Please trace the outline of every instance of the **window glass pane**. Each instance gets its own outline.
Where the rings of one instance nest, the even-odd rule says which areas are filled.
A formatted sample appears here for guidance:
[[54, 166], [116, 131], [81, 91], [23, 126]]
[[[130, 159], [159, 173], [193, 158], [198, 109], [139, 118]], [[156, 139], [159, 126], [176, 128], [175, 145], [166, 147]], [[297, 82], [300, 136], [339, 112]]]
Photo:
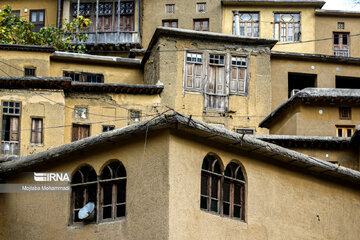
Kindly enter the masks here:
[[35, 12], [31, 12], [31, 22], [37, 22], [37, 13]]
[[258, 13], [254, 13], [253, 16], [253, 21], [258, 21], [259, 19], [259, 14]]
[[345, 33], [343, 36], [343, 45], [347, 45], [348, 40], [347, 42], [347, 36]]
[[294, 14], [294, 20], [295, 22], [299, 22], [300, 20], [300, 14]]
[[224, 183], [223, 190], [223, 200], [227, 202], [231, 201], [230, 200], [230, 182], [225, 181]]
[[103, 219], [113, 218], [112, 217], [112, 206], [106, 206], [108, 207], [103, 207]]
[[208, 195], [208, 176], [204, 175], [201, 175], [201, 195]]
[[352, 133], [352, 130], [351, 129], [347, 129], [347, 137], [351, 137]]
[[126, 205], [119, 205], [118, 204], [117, 209], [116, 217], [124, 217], [125, 215], [126, 209]]
[[240, 206], [236, 206], [235, 204], [234, 209], [233, 217], [234, 216], [236, 218], [240, 218], [240, 213], [241, 209]]
[[126, 180], [120, 180], [117, 184], [117, 203], [125, 203], [126, 201]]
[[203, 209], [208, 209], [207, 204], [208, 201], [207, 200], [208, 198], [202, 196], [201, 199], [200, 207]]
[[338, 34], [334, 34], [334, 44], [337, 45], [339, 44], [339, 35]]
[[44, 20], [44, 12], [40, 11], [42, 12], [39, 12], [39, 22], [43, 22]]
[[234, 204], [240, 204], [241, 192], [241, 185], [237, 184], [234, 184]]
[[73, 189], [75, 200], [74, 206], [76, 210], [77, 209], [82, 208], [84, 205], [84, 197], [83, 199], [84, 193], [84, 188], [82, 187], [76, 187], [78, 188], [73, 188]]
[[225, 203], [224, 201], [223, 206], [223, 214], [227, 216], [231, 215], [230, 214], [230, 207], [229, 203]]
[[280, 21], [280, 14], [274, 14], [274, 20], [276, 21]]
[[113, 204], [112, 203], [112, 184], [103, 184], [103, 205]]
[[216, 212], [218, 212], [218, 201], [217, 200], [213, 200], [212, 198], [211, 203], [211, 211]]
[[212, 177], [212, 184], [211, 188], [212, 194], [210, 195], [214, 198], [218, 198], [218, 185], [219, 181], [217, 177]]
[[338, 129], [338, 137], [342, 137], [342, 129]]

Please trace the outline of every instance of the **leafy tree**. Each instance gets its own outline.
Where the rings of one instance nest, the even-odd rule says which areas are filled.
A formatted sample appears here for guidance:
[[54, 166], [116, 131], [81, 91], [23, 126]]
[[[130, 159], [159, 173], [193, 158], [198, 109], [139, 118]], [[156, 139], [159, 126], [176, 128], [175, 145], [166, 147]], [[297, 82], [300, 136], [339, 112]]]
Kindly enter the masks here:
[[80, 16], [70, 21], [65, 20], [61, 28], [57, 28], [53, 25], [48, 27], [44, 27], [39, 30], [39, 32], [33, 32], [34, 26], [33, 24], [24, 18], [20, 18], [17, 16], [12, 14], [12, 8], [6, 4], [0, 13], [0, 44], [41, 45], [53, 46], [58, 50], [68, 51], [84, 52], [85, 48], [85, 44], [70, 44], [73, 42], [82, 43], [87, 40], [87, 34], [83, 33], [86, 28], [88, 28], [91, 22], [89, 19]]

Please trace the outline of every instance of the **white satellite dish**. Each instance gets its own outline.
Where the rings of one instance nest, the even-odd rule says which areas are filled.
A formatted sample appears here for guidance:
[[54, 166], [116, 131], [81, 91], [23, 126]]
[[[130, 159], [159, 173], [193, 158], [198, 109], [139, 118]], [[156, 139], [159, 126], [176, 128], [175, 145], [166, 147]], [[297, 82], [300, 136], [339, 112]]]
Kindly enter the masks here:
[[95, 204], [93, 202], [89, 202], [83, 207], [79, 210], [78, 214], [78, 218], [82, 220], [92, 220], [94, 218], [95, 208]]

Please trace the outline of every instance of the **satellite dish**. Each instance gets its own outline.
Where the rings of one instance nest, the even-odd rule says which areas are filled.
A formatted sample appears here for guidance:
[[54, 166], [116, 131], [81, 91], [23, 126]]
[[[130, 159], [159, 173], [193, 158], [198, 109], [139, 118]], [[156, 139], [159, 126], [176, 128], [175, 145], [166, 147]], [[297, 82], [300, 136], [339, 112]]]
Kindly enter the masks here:
[[82, 220], [92, 220], [94, 218], [95, 212], [95, 204], [93, 202], [89, 202], [83, 207], [79, 210], [78, 214], [78, 218]]

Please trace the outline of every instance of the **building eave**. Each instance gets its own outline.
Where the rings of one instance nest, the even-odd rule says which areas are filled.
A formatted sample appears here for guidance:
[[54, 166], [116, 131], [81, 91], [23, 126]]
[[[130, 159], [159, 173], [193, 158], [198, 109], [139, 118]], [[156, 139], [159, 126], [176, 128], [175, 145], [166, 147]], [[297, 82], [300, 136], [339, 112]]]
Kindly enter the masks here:
[[287, 59], [304, 61], [323, 62], [333, 63], [340, 64], [338, 63], [345, 64], [360, 65], [360, 58], [350, 57], [344, 57], [331, 55], [319, 54], [299, 53], [289, 52], [271, 51], [271, 58], [274, 59]]
[[319, 102], [320, 101], [327, 102], [332, 104], [343, 103], [347, 101], [352, 104], [356, 104], [360, 103], [360, 89], [347, 89], [325, 88], [305, 88], [284, 102], [268, 115], [264, 120], [260, 122], [259, 127], [266, 128], [270, 128], [272, 123], [283, 115], [287, 113], [288, 109], [299, 103], [315, 101]]
[[55, 52], [55, 48], [50, 46], [29, 45], [23, 45], [11, 44], [13, 45], [7, 44], [0, 44], [0, 50], [4, 50], [21, 51], [40, 52], [46, 52], [50, 53]]
[[137, 66], [141, 66], [141, 60], [139, 59], [130, 58], [118, 57], [102, 56], [86, 54], [74, 53], [55, 51], [50, 57], [53, 59], [68, 61], [92, 62], [110, 64], [131, 65]]
[[273, 161], [300, 168], [309, 173], [326, 177], [326, 179], [340, 180], [356, 184], [360, 184], [360, 172], [324, 161], [319, 159], [260, 140], [250, 136], [246, 136], [196, 120], [180, 114], [176, 113], [169, 115], [161, 115], [155, 118], [132, 125], [70, 143], [36, 154], [25, 156], [4, 158], [0, 159], [0, 175], [5, 177], [53, 162], [58, 161], [62, 161], [66, 158], [85, 151], [91, 149], [98, 147], [102, 144], [107, 144], [121, 141], [142, 134], [162, 129], [173, 129], [184, 133], [188, 136], [196, 136], [206, 141], [210, 141], [218, 144], [225, 145], [229, 148], [258, 155], [265, 159], [268, 159], [270, 164]]
[[327, 16], [344, 17], [352, 17], [359, 18], [360, 16], [360, 11], [356, 11], [338, 10], [330, 10], [318, 9], [316, 10], [315, 11], [315, 15], [320, 16]]
[[238, 5], [236, 6], [245, 5], [262, 5], [262, 6], [266, 5], [270, 5], [275, 6], [273, 5], [282, 6], [313, 6], [317, 8], [319, 8], [323, 7], [326, 2], [325, 1], [317, 0], [223, 0], [221, 1], [223, 5]]
[[213, 32], [198, 31], [185, 29], [165, 27], [157, 27], [142, 61], [142, 65], [144, 65], [148, 59], [156, 44], [161, 37], [172, 37], [182, 39], [187, 39], [191, 41], [197, 40], [198, 41], [216, 42], [224, 44], [224, 43], [229, 44], [229, 49], [231, 45], [232, 46], [254, 46], [267, 47], [271, 49], [278, 41], [273, 39], [255, 38], [242, 37], [230, 34], [217, 33]]

